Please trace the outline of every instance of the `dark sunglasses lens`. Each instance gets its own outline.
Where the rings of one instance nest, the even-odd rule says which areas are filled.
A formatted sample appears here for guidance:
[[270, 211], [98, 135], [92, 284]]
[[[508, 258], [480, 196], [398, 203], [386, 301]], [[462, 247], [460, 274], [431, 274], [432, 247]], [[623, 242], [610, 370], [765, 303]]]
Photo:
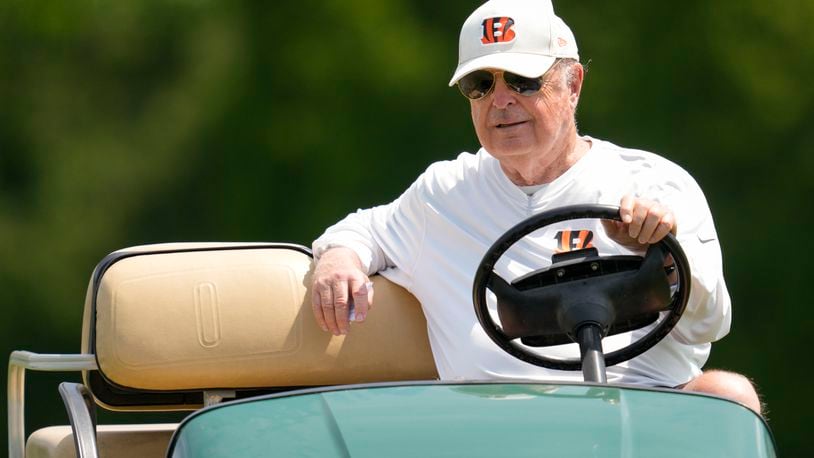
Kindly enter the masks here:
[[532, 78], [528, 78], [508, 72], [504, 72], [503, 77], [507, 85], [516, 92], [522, 95], [531, 95], [539, 91], [542, 85], [542, 77]]
[[461, 78], [458, 82], [459, 88], [463, 95], [470, 99], [474, 100], [484, 97], [489, 91], [493, 85], [494, 81], [494, 75], [487, 71], [479, 70], [470, 73]]

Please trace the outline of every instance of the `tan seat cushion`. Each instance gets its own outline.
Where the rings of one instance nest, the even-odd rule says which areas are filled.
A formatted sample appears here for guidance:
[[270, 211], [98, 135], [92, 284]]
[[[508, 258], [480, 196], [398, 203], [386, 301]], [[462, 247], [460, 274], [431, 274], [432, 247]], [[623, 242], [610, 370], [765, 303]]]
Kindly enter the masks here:
[[[295, 250], [262, 248], [231, 249], [234, 245], [221, 244], [219, 250], [136, 255], [117, 261], [102, 275], [96, 305], [95, 348], [100, 369], [107, 379], [121, 386], [150, 390], [300, 386], [436, 378], [437, 374], [429, 347], [425, 321], [418, 302], [405, 290], [381, 277], [374, 277], [375, 307], [365, 323], [354, 323], [349, 335], [335, 337], [319, 329], [312, 315], [310, 293], [311, 257]], [[201, 244], [171, 244], [154, 247], [136, 247], [135, 251], [197, 247]], [[84, 343], [88, 345], [90, 312], [86, 312]]]
[[[97, 427], [97, 443], [101, 458], [154, 458], [164, 457], [171, 437], [178, 425], [174, 424], [152, 424], [148, 425], [104, 425]], [[30, 436], [26, 445], [26, 458], [76, 458], [76, 451], [70, 426], [54, 426], [37, 430]]]

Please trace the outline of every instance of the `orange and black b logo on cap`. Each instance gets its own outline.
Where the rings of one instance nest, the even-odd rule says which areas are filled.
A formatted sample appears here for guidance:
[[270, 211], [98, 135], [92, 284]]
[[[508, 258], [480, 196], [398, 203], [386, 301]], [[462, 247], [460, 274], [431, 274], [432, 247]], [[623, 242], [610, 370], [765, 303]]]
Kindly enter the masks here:
[[515, 38], [515, 33], [512, 27], [514, 24], [514, 19], [507, 17], [495, 17], [486, 19], [482, 22], [483, 35], [481, 39], [482, 44], [490, 44], [510, 42]]

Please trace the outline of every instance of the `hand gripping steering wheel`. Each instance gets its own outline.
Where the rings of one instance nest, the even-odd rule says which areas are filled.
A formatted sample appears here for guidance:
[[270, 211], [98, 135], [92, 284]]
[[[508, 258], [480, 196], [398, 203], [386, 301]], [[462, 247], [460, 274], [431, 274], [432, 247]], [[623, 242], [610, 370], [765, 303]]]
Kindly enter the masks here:
[[[496, 263], [509, 248], [531, 232], [555, 223], [577, 219], [603, 219], [621, 221], [618, 207], [603, 205], [577, 205], [553, 209], [533, 216], [512, 227], [488, 249], [476, 271], [473, 287], [473, 303], [478, 320], [488, 336], [505, 351], [519, 359], [538, 366], [562, 370], [583, 370], [586, 381], [605, 382], [605, 364], [612, 365], [634, 358], [652, 347], [668, 334], [677, 323], [687, 305], [690, 291], [690, 269], [685, 254], [672, 233], [649, 247], [645, 256], [602, 256], [593, 248], [553, 255], [551, 267], [535, 271], [509, 282], [493, 271]], [[657, 322], [655, 326], [640, 339], [603, 356], [601, 342], [604, 337], [641, 328]], [[528, 347], [547, 347], [576, 341], [580, 346], [581, 359], [548, 357], [532, 351]], [[668, 253], [672, 255], [678, 278], [676, 290], [672, 293], [664, 260]], [[496, 324], [487, 308], [486, 295], [487, 287], [495, 294], [500, 325]]]

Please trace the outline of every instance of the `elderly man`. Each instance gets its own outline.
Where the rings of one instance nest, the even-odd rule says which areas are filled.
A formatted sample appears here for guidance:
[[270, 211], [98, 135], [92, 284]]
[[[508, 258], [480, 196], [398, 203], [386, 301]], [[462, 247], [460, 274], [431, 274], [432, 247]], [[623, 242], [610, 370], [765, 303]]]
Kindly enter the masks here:
[[[579, 220], [554, 225], [521, 241], [495, 269], [508, 280], [550, 263], [553, 253], [591, 247], [604, 254], [631, 253], [674, 232], [688, 256], [693, 274], [690, 301], [680, 322], [664, 340], [638, 357], [607, 369], [609, 382], [681, 388], [731, 397], [760, 412], [760, 402], [749, 380], [740, 375], [722, 371], [701, 371], [713, 342], [728, 334], [731, 318], [730, 301], [722, 273], [720, 248], [708, 205], [698, 185], [683, 169], [663, 158], [648, 152], [623, 148], [576, 132], [575, 115], [584, 76], [573, 34], [548, 1], [492, 0], [479, 7], [464, 23], [460, 36], [458, 66], [451, 80], [469, 100], [473, 124], [482, 148], [475, 154], [463, 153], [453, 160], [432, 164], [395, 202], [353, 213], [326, 231], [313, 245], [317, 263], [313, 279], [313, 310], [318, 325], [336, 335], [348, 333], [350, 321], [364, 321], [367, 314], [375, 312], [368, 276], [378, 272], [409, 290], [422, 303], [435, 362], [442, 379], [500, 379], [581, 380], [581, 374], [539, 368], [504, 353], [480, 328], [471, 303], [471, 287], [477, 265], [488, 247], [510, 227], [538, 212], [566, 205], [593, 203], [619, 205], [622, 222]], [[605, 338], [606, 351], [629, 343], [636, 331]], [[573, 345], [546, 349], [556, 355], [573, 355]]]

